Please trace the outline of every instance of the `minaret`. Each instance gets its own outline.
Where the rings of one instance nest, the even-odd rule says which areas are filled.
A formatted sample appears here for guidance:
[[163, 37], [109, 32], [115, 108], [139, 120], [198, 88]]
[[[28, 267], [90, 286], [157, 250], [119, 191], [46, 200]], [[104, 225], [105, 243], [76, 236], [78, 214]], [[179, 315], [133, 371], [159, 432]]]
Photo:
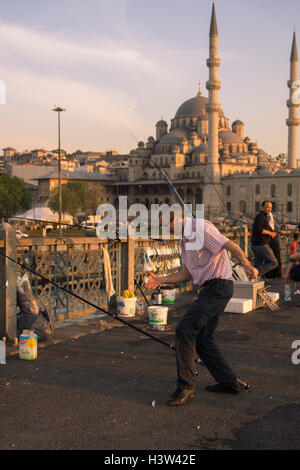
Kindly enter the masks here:
[[219, 176], [219, 155], [218, 140], [219, 118], [219, 112], [221, 108], [218, 102], [218, 92], [222, 86], [218, 78], [218, 69], [221, 62], [218, 56], [218, 33], [215, 9], [215, 6], [213, 2], [210, 30], [209, 53], [209, 58], [207, 61], [207, 65], [209, 69], [209, 79], [205, 85], [209, 92], [209, 102], [206, 109], [207, 109], [209, 120], [209, 138], [208, 161], [208, 168], [210, 176], [213, 178], [213, 182], [218, 182]]
[[290, 99], [286, 102], [289, 109], [289, 117], [286, 122], [289, 129], [288, 132], [288, 168], [297, 168], [297, 140], [298, 128], [300, 121], [298, 118], [298, 108], [300, 104], [298, 97], [295, 98], [295, 91], [299, 86], [299, 84], [294, 82], [298, 81], [298, 54], [296, 36], [296, 32], [294, 31], [293, 41], [291, 54], [290, 61], [290, 79], [288, 82], [288, 86], [290, 89]]
[[209, 58], [207, 61], [207, 65], [209, 69], [209, 79], [206, 83], [206, 87], [209, 92], [209, 100], [206, 108], [208, 115], [208, 152], [207, 171], [208, 177], [206, 183], [208, 183], [205, 190], [204, 201], [206, 206], [209, 204], [213, 206], [218, 210], [220, 206], [220, 201], [214, 186], [220, 183], [219, 152], [219, 137], [218, 133], [219, 129], [219, 114], [221, 107], [218, 101], [218, 92], [221, 87], [221, 83], [218, 79], [218, 69], [221, 62], [218, 56], [218, 33], [216, 15], [214, 1], [213, 3], [209, 39]]

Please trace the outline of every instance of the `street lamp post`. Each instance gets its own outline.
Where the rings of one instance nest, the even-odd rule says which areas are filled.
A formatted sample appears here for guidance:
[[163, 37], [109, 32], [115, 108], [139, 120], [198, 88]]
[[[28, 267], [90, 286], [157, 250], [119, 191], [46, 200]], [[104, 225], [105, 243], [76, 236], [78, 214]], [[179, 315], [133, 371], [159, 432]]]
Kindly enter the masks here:
[[60, 128], [60, 113], [66, 110], [60, 107], [56, 107], [52, 110], [58, 113], [58, 149], [59, 153], [58, 168], [58, 176], [59, 196], [59, 237], [63, 236], [62, 235], [62, 224], [61, 226], [62, 220], [62, 200], [61, 179], [61, 149]]

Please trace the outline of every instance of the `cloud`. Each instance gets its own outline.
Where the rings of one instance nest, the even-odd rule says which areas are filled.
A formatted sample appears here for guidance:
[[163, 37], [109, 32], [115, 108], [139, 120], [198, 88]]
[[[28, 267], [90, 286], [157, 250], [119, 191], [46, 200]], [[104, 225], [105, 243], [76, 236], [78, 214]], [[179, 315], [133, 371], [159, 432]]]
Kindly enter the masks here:
[[[2, 116], [6, 115], [4, 136], [12, 142], [5, 141], [4, 145], [32, 147], [51, 145], [53, 133], [51, 126], [54, 120], [51, 110], [56, 104], [68, 109], [64, 118], [65, 126], [65, 146], [71, 149], [80, 147], [98, 149], [117, 147], [119, 150], [126, 151], [135, 146], [131, 132], [140, 140], [144, 140], [154, 132], [155, 122], [163, 115], [165, 119], [171, 118], [182, 101], [196, 95], [199, 78], [203, 83], [207, 80], [208, 71], [206, 65], [208, 50], [185, 49], [163, 44], [156, 38], [149, 44], [136, 43], [132, 38], [122, 42], [103, 35], [78, 33], [75, 37], [64, 31], [54, 33], [37, 28], [31, 29], [18, 24], [0, 22], [0, 79], [5, 81], [7, 88], [7, 104], [5, 111], [1, 109]], [[124, 17], [126, 4], [124, 1]]]
[[53, 33], [37, 30], [31, 30], [18, 25], [0, 23], [0, 52], [2, 57], [9, 57], [13, 56], [16, 59], [26, 59], [32, 62], [32, 66], [35, 62], [40, 65], [45, 64], [56, 67], [79, 66], [97, 65], [100, 66], [111, 66], [120, 68], [124, 68], [132, 67], [145, 73], [152, 74], [156, 74], [155, 64], [151, 61], [145, 58], [141, 52], [137, 48], [115, 42], [105, 37], [98, 35], [94, 35], [87, 40], [83, 38], [79, 39], [80, 35], [73, 39], [67, 38], [63, 32], [53, 34]]

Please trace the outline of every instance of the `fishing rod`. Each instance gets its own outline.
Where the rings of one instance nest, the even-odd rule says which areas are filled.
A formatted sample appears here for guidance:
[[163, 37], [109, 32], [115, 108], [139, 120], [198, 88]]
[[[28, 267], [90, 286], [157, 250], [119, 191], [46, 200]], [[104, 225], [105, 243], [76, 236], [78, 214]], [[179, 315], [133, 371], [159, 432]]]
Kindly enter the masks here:
[[[175, 346], [170, 344], [166, 342], [146, 331], [128, 322], [122, 318], [100, 307], [66, 288], [47, 278], [34, 270], [30, 268], [25, 264], [17, 261], [9, 256], [4, 254], [0, 252], [0, 256], [7, 259], [11, 261], [22, 268], [28, 271], [37, 276], [47, 283], [51, 284], [57, 288], [74, 297], [99, 311], [128, 326], [140, 333], [148, 337], [174, 351], [175, 351]], [[238, 378], [238, 382], [247, 390], [250, 388], [248, 383]], [[199, 364], [205, 366], [200, 359], [195, 361]], [[149, 303], [144, 295], [148, 305]], [[141, 286], [139, 286], [141, 291], [142, 291]]]
[[12, 220], [16, 219], [25, 220], [36, 222], [47, 223], [47, 224], [60, 225], [73, 228], [77, 228], [89, 230], [95, 230], [92, 228], [87, 227], [77, 224], [70, 224], [63, 222], [58, 222], [50, 220], [46, 220], [33, 218], [24, 217], [16, 216], [11, 216], [6, 218]]
[[37, 276], [47, 283], [51, 284], [60, 290], [72, 296], [103, 313], [111, 317], [143, 334], [158, 342], [167, 347], [175, 351], [175, 346], [171, 345], [149, 333], [132, 324], [128, 322], [122, 318], [117, 316], [117, 314], [112, 313], [102, 308], [66, 288], [47, 278], [41, 274], [30, 268], [25, 264], [17, 261], [9, 256], [4, 254], [0, 252], [0, 256], [1, 256], [11, 261], [22, 268], [28, 271]]
[[[61, 225], [73, 228], [86, 229], [86, 230], [95, 231], [95, 229], [93, 228], [87, 228], [84, 226], [76, 224], [68, 224], [63, 222], [59, 222], [49, 221], [41, 219], [28, 218], [16, 216], [12, 216], [10, 217], [5, 217], [5, 219], [9, 219], [11, 220], [16, 219], [33, 221], [43, 223], [53, 224], [57, 225]], [[156, 238], [148, 237], [149, 240], [161, 242], [165, 242], [165, 240], [161, 238]], [[113, 244], [117, 241], [121, 241], [121, 240], [118, 236], [117, 238], [112, 240]]]

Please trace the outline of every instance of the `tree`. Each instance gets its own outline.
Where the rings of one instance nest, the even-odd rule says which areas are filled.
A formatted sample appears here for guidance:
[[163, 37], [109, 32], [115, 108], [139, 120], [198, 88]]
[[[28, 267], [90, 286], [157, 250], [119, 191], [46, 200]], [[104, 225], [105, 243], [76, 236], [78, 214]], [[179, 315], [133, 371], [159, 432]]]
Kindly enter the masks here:
[[23, 211], [30, 209], [32, 201], [32, 198], [30, 193], [26, 187], [25, 181], [17, 177], [16, 176], [12, 177], [8, 175], [0, 175], [0, 217], [8, 217], [14, 215], [18, 212]]
[[285, 167], [287, 166], [287, 154], [281, 153], [279, 155], [275, 157], [275, 161], [280, 162], [281, 165]]
[[86, 193], [86, 207], [87, 211], [91, 213], [94, 217], [96, 215], [97, 209], [100, 204], [102, 201], [102, 194], [101, 187], [99, 183], [93, 183], [91, 187], [89, 187]]
[[[72, 216], [74, 221], [79, 210], [84, 208], [85, 200], [85, 192], [87, 189], [87, 184], [83, 182], [77, 182], [73, 181], [62, 185], [62, 213], [68, 213]], [[50, 198], [48, 202], [48, 207], [54, 212], [59, 212], [59, 188], [57, 187], [51, 191]]]

